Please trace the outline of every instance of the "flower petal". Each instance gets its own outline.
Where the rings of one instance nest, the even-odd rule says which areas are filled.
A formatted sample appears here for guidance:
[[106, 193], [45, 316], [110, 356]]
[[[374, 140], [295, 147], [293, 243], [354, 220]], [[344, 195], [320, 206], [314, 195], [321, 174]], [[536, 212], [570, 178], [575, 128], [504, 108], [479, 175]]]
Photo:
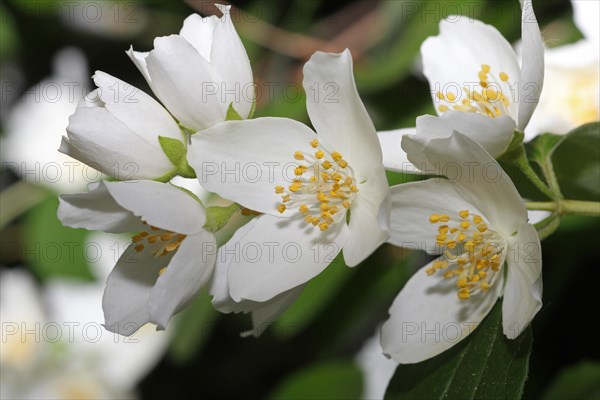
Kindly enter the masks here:
[[440, 354], [468, 336], [478, 325], [493, 307], [502, 288], [501, 277], [487, 294], [481, 293], [466, 300], [460, 300], [457, 295], [455, 280], [444, 279], [442, 274], [428, 276], [424, 271], [431, 266], [433, 262], [418, 270], [409, 280], [394, 301], [389, 311], [391, 317], [382, 325], [381, 344], [384, 352], [400, 363], [409, 364], [423, 361]]
[[193, 197], [181, 190], [168, 184], [152, 181], [129, 181], [127, 182], [104, 182], [106, 188], [117, 203], [137, 216], [145, 220], [151, 225], [167, 230], [187, 235], [192, 235], [201, 232], [206, 221], [204, 209]]
[[598, 44], [600, 34], [598, 27], [600, 24], [600, 2], [594, 1], [571, 1], [573, 9], [573, 15], [575, 23], [586, 39], [588, 39]]
[[330, 151], [339, 151], [354, 169], [358, 181], [364, 180], [366, 174], [371, 170], [372, 166], [382, 162], [382, 155], [374, 126], [359, 96], [354, 80], [352, 68], [351, 52], [347, 49], [339, 54], [316, 52], [304, 66], [304, 76], [303, 85], [307, 93], [307, 109], [312, 123], [316, 130], [323, 145]]
[[229, 263], [228, 281], [231, 296], [236, 303], [244, 299], [263, 302], [269, 300], [282, 293], [303, 284], [317, 275], [327, 267], [341, 250], [348, 239], [349, 233], [346, 223], [333, 224], [327, 232], [320, 232], [318, 228], [312, 226], [308, 227], [303, 219], [285, 220], [268, 215], [261, 215], [248, 223], [249, 227], [240, 234], [237, 231], [219, 255], [227, 258], [221, 262]]
[[146, 251], [136, 252], [133, 243], [126, 250], [120, 258], [108, 278], [103, 298], [103, 307], [105, 319], [105, 326], [107, 330], [129, 337], [144, 325], [150, 321], [150, 316], [148, 305], [151, 290], [159, 275], [159, 270], [164, 266], [162, 262], [169, 261], [153, 256], [152, 252]]
[[390, 188], [391, 202], [391, 210], [389, 234], [388, 242], [397, 246], [417, 250], [423, 250], [431, 254], [439, 253], [439, 246], [436, 246], [437, 225], [429, 223], [429, 217], [433, 214], [447, 214], [453, 219], [458, 219], [457, 213], [461, 210], [468, 210], [478, 214], [477, 207], [465, 200], [457, 191], [456, 186], [447, 180], [437, 178], [433, 178], [425, 181], [412, 182], [395, 186]]
[[401, 146], [401, 140], [404, 135], [416, 133], [416, 128], [404, 128], [399, 130], [381, 131], [377, 132], [378, 137], [382, 151], [383, 161], [385, 169], [394, 171], [412, 173], [421, 173], [408, 159], [406, 153]]
[[221, 93], [211, 77], [211, 66], [188, 41], [178, 35], [159, 37], [154, 40], [154, 48], [146, 59], [148, 71], [152, 80], [152, 88], [156, 95], [175, 117], [186, 126], [195, 130], [202, 130], [225, 120], [226, 112], [228, 105], [221, 98]]
[[542, 90], [544, 75], [544, 46], [542, 38], [532, 5], [530, 0], [521, 0], [522, 6], [522, 21], [521, 25], [522, 35], [522, 46], [521, 77], [519, 81], [519, 97], [518, 126], [519, 130], [524, 131], [539, 101]]
[[[508, 74], [511, 82], [520, 81], [520, 70], [515, 52], [512, 47], [496, 28], [466, 16], [450, 16], [440, 22], [440, 35], [427, 38], [420, 48], [423, 61], [423, 71], [429, 82], [432, 96], [434, 103], [438, 104], [437, 92], [439, 91], [446, 95], [451, 92], [461, 101], [463, 93], [463, 87], [471, 87], [479, 82], [478, 74], [484, 63], [491, 67], [491, 78], [502, 72]], [[515, 118], [517, 110], [515, 104], [510, 104], [509, 109], [510, 114]], [[488, 81], [498, 83], [499, 88], [505, 87], [496, 78]]]
[[481, 114], [461, 112], [450, 110], [439, 116], [424, 115], [417, 118], [416, 134], [420, 137], [425, 138], [440, 138], [449, 137], [455, 130], [481, 144], [492, 157], [496, 158], [503, 154], [512, 139], [516, 125], [514, 120], [507, 115], [503, 115], [496, 118], [490, 118]]
[[287, 187], [295, 177], [294, 168], [300, 164], [292, 157], [297, 150], [309, 153], [314, 152], [309, 143], [317, 135], [305, 125], [290, 119], [282, 118], [259, 118], [254, 120], [236, 121], [229, 121], [215, 126], [192, 136], [192, 144], [188, 149], [188, 162], [195, 170], [201, 185], [206, 189], [255, 211], [279, 216], [276, 206], [281, 201], [281, 197], [275, 193], [275, 185]]
[[212, 273], [217, 253], [217, 247], [214, 234], [203, 230], [199, 233], [185, 238], [168, 265], [166, 270], [158, 279], [151, 291], [149, 300], [150, 320], [157, 325], [158, 329], [165, 329], [171, 317], [185, 307], [196, 295], [209, 279]]
[[226, 109], [232, 101], [235, 109], [244, 118], [249, 116], [255, 97], [253, 76], [249, 58], [231, 20], [230, 11], [231, 6], [215, 4], [223, 14], [215, 28], [210, 59], [212, 70], [212, 75], [215, 83], [218, 83]]
[[175, 139], [182, 140], [183, 136], [173, 117], [154, 99], [142, 91], [127, 83], [101, 71], [96, 71], [93, 80], [99, 88], [99, 96], [107, 110], [134, 133], [143, 138], [156, 147], [160, 148], [158, 136], [170, 137]]
[[344, 260], [349, 267], [353, 267], [357, 265], [365, 259], [377, 249], [380, 245], [384, 243], [388, 236], [388, 232], [380, 226], [379, 215], [381, 207], [387, 202], [389, 194], [388, 184], [383, 166], [378, 166], [372, 170], [366, 182], [358, 185], [358, 193], [352, 205], [349, 225], [350, 235], [349, 239], [343, 249]]
[[242, 332], [243, 337], [251, 335], [258, 338], [271, 324], [275, 323], [278, 318], [282, 314], [293, 304], [304, 289], [305, 285], [301, 285], [280, 294], [267, 302], [259, 303], [260, 307], [255, 308], [252, 313], [253, 330]]
[[132, 46], [125, 52], [130, 58], [144, 77], [152, 89], [152, 80], [148, 71], [146, 60], [150, 52], [142, 52], [134, 51]]
[[114, 233], [133, 232], [142, 230], [144, 226], [139, 218], [135, 216], [128, 210], [122, 207], [115, 201], [106, 188], [104, 182], [90, 185], [90, 190], [86, 193], [63, 195], [59, 197], [59, 204], [57, 215], [60, 221], [66, 226], [74, 228], [82, 228], [90, 230], [97, 230], [109, 233]]
[[211, 62], [211, 49], [214, 42], [213, 38], [215, 29], [219, 23], [219, 18], [215, 16], [204, 17], [204, 18], [197, 14], [190, 14], [184, 21], [180, 34], [184, 38], [191, 44], [206, 61]]
[[527, 223], [521, 223], [516, 235], [509, 237], [509, 247], [507, 255], [507, 271], [502, 308], [503, 332], [510, 340], [518, 337], [529, 325], [532, 319], [541, 308], [542, 304], [542, 261], [540, 240], [534, 227]]
[[476, 205], [490, 223], [506, 235], [511, 235], [522, 222], [527, 221], [527, 212], [523, 201], [511, 180], [496, 161], [488, 154], [482, 146], [459, 132], [454, 132], [450, 137], [437, 139], [424, 140], [416, 136], [405, 136], [402, 143], [403, 147], [407, 152], [409, 159], [424, 171], [448, 177], [451, 182], [455, 184], [457, 193], [470, 204]]
[[154, 146], [144, 139], [133, 132], [106, 109], [102, 107], [79, 107], [69, 119], [68, 131], [68, 145], [62, 145], [60, 150], [74, 157], [81, 157], [79, 160], [108, 175], [121, 179], [153, 179], [163, 175], [174, 168], [160, 147]]

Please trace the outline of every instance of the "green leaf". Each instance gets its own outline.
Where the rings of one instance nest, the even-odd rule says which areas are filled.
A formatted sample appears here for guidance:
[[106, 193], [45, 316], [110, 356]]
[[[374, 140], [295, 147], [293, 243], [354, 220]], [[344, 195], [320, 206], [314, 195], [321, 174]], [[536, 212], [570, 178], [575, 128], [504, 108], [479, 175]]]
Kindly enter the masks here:
[[204, 290], [193, 301], [177, 318], [175, 326], [175, 332], [169, 350], [169, 356], [175, 363], [180, 364], [186, 363], [196, 356], [213, 329], [215, 320], [221, 315], [212, 307], [210, 295]]
[[195, 172], [189, 165], [187, 161], [187, 149], [184, 143], [179, 140], [167, 137], [159, 136], [159, 142], [163, 151], [171, 163], [175, 166], [176, 170], [167, 173], [161, 177], [158, 177], [156, 180], [163, 182], [170, 180], [173, 176], [178, 175], [188, 178], [196, 178]]
[[235, 109], [234, 110], [233, 103], [230, 103], [230, 104], [227, 111], [226, 117], [226, 121], [243, 120], [243, 119]]
[[362, 378], [362, 372], [354, 363], [350, 362], [338, 361], [340, 362], [330, 362], [318, 364], [300, 371], [290, 376], [282, 382], [268, 398], [273, 399], [353, 399], [360, 398], [363, 385]]
[[515, 340], [510, 340], [505, 337], [502, 330], [501, 301], [498, 301], [492, 310], [471, 335], [447, 351], [431, 359], [415, 364], [399, 365], [386, 391], [385, 399], [423, 399], [458, 399], [462, 400], [487, 398], [520, 399], [527, 376], [532, 342], [531, 328], [527, 328], [525, 332]]
[[530, 142], [527, 145], [527, 150], [529, 158], [536, 163], [541, 166], [550, 159], [551, 156], [558, 143], [565, 137], [563, 136], [549, 133], [545, 133], [537, 136]]
[[591, 400], [600, 399], [600, 362], [587, 361], [574, 366], [563, 369], [554, 380], [543, 396], [543, 400], [568, 400], [572, 399]]
[[14, 242], [13, 245], [19, 246], [25, 260], [39, 278], [43, 280], [53, 277], [71, 277], [84, 279], [90, 281], [94, 279], [89, 269], [88, 261], [93, 261], [94, 251], [98, 250], [87, 245], [85, 239], [88, 231], [81, 229], [74, 229], [63, 226], [57, 217], [58, 197], [52, 196], [34, 208], [24, 217], [24, 240], [20, 242]]
[[556, 146], [551, 157], [557, 179], [564, 197], [568, 199], [579, 200], [600, 201], [600, 123], [596, 122], [584, 125], [575, 129], [566, 135]]

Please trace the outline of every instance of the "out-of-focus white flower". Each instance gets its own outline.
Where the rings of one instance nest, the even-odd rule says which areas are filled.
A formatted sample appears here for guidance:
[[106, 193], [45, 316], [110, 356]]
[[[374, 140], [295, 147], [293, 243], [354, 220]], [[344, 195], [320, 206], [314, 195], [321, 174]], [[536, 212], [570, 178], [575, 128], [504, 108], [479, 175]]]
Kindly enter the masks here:
[[131, 335], [148, 322], [155, 324], [161, 329], [165, 329], [172, 316], [183, 309], [211, 277], [216, 257], [216, 240], [214, 234], [205, 230], [206, 215], [202, 204], [191, 195], [169, 184], [150, 181], [130, 182], [101, 182], [91, 187], [89, 192], [85, 193], [61, 196], [58, 217], [64, 225], [113, 233], [140, 232], [132, 237], [132, 242], [117, 262], [108, 279], [103, 301], [106, 329], [124, 335]]
[[381, 347], [380, 340], [380, 333], [378, 329], [376, 334], [370, 338], [365, 342], [355, 358], [356, 363], [363, 370], [363, 392], [361, 398], [367, 400], [383, 399], [388, 385], [399, 363], [385, 356]]
[[414, 166], [409, 163], [400, 145], [403, 135], [413, 133], [420, 137], [431, 139], [450, 136], [453, 131], [458, 131], [477, 141], [494, 157], [498, 157], [505, 151], [513, 136], [515, 129], [524, 131], [536, 107], [543, 85], [544, 56], [542, 39], [530, 0], [522, 0], [522, 14], [521, 23], [523, 50], [520, 62], [511, 45], [496, 28], [465, 16], [451, 16], [440, 22], [440, 35], [426, 39], [421, 48], [425, 76], [429, 80], [431, 94], [439, 116], [425, 115], [417, 118], [416, 129], [380, 132], [379, 137], [382, 148], [386, 149], [384, 161], [386, 168], [415, 173]]
[[545, 53], [545, 81], [536, 113], [525, 131], [527, 140], [546, 132], [563, 134], [583, 124], [600, 120], [600, 46], [599, 37], [600, 15], [600, 2], [593, 0], [573, 0], [574, 19], [584, 38], [573, 44], [547, 49]]
[[215, 4], [224, 15], [220, 18], [213, 16], [203, 18], [196, 14], [187, 17], [179, 34], [155, 38], [154, 49], [148, 52], [136, 52], [131, 47], [127, 53], [146, 79], [155, 94], [170, 112], [185, 126], [194, 131], [205, 129], [225, 120], [230, 106], [243, 118], [247, 118], [251, 112], [255, 98], [252, 70], [246, 51], [234, 27], [229, 13], [231, 6]]
[[[381, 159], [381, 152], [374, 127], [357, 92], [353, 77], [351, 53], [347, 50], [340, 54], [316, 52], [304, 67], [304, 88], [318, 88], [317, 93], [329, 87], [336, 89], [337, 98], [329, 101], [320, 96], [307, 96], [307, 108], [318, 135], [303, 124], [284, 118], [262, 118], [251, 120], [226, 122], [193, 135], [188, 157], [204, 187], [249, 209], [262, 213], [237, 232], [230, 241], [242, 250], [259, 242], [260, 259], [225, 251], [226, 258], [217, 257], [217, 263], [228, 264], [228, 284], [233, 301], [249, 300], [259, 302], [270, 300], [303, 284], [323, 271], [341, 250], [348, 266], [356, 266], [386, 240], [387, 234], [378, 223], [378, 212], [388, 199], [388, 187]], [[254, 175], [242, 176], [219, 173], [252, 166]], [[215, 167], [221, 170], [216, 173], [207, 173]], [[271, 244], [276, 245], [270, 252], [267, 247]]]
[[19, 100], [15, 101], [3, 127], [5, 133], [1, 146], [1, 156], [5, 167], [12, 167], [22, 178], [30, 182], [43, 185], [59, 192], [70, 192], [82, 190], [86, 184], [101, 178], [97, 172], [81, 163], [57, 151], [61, 138], [65, 134], [69, 116], [74, 112], [80, 99], [84, 96], [89, 80], [87, 61], [81, 51], [75, 48], [65, 48], [57, 53], [54, 58], [53, 74], [26, 91]]
[[[390, 309], [390, 319], [383, 324], [381, 341], [384, 352], [400, 363], [417, 363], [441, 353], [468, 336], [491, 310], [498, 298], [502, 297], [502, 321], [504, 334], [510, 339], [516, 338], [529, 324], [541, 307], [542, 284], [541, 275], [542, 258], [540, 242], [535, 228], [527, 222], [526, 207], [515, 186], [496, 161], [478, 143], [455, 131], [449, 138], [427, 139], [405, 136], [402, 144], [413, 163], [424, 163], [440, 175], [444, 175], [448, 165], [465, 167], [447, 180], [437, 178], [395, 186], [391, 190], [390, 243], [404, 247], [419, 248], [440, 256], [412, 276], [398, 295]], [[442, 331], [451, 324], [459, 330], [459, 336], [452, 340], [424, 333], [433, 330]]]

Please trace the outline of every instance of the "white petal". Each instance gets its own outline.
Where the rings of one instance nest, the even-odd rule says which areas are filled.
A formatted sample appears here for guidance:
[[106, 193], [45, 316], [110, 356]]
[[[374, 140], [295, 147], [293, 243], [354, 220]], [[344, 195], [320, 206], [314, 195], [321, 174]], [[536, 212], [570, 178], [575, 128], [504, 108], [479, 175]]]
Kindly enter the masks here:
[[137, 88], [125, 82], [98, 70], [93, 77], [94, 81], [99, 88], [99, 96], [106, 109], [133, 132], [153, 145], [160, 148], [158, 136], [162, 136], [182, 140], [183, 136], [175, 120], [156, 100]]
[[456, 185], [456, 192], [469, 203], [475, 205], [492, 225], [506, 235], [511, 235], [521, 223], [527, 220], [527, 212], [523, 201], [511, 180], [496, 161], [477, 143], [460, 133], [456, 132], [448, 138], [432, 139], [428, 141], [421, 139], [417, 136], [404, 136], [402, 144], [408, 155], [410, 160], [417, 165], [424, 165], [421, 170], [445, 176]]
[[70, 146], [63, 146], [61, 150], [69, 151], [72, 145], [77, 151], [68, 153], [69, 155], [82, 157], [81, 161], [102, 172], [120, 179], [152, 179], [163, 175], [174, 168], [160, 147], [156, 147], [134, 133], [107, 110], [102, 107], [79, 107], [74, 114], [70, 117], [67, 129]]
[[535, 229], [531, 224], [523, 223], [519, 228], [516, 235], [509, 237], [509, 247], [507, 255], [507, 272], [503, 298], [502, 310], [503, 330], [505, 335], [510, 339], [514, 339], [528, 327], [532, 319], [541, 308], [542, 304], [542, 258], [540, 241]]
[[185, 307], [196, 295], [209, 279], [213, 270], [217, 252], [217, 247], [214, 234], [203, 230], [198, 234], [192, 235], [185, 238], [168, 265], [166, 270], [158, 279], [150, 294], [149, 306], [150, 314], [150, 319], [160, 329], [165, 329], [171, 317]]
[[92, 230], [97, 230], [109, 233], [114, 233], [133, 232], [142, 230], [144, 227], [140, 219], [114, 201], [103, 182], [98, 184], [90, 185], [90, 191], [86, 193], [63, 195], [59, 197], [59, 204], [57, 215], [60, 221], [65, 225], [74, 228], [82, 228]]
[[134, 63], [138, 69], [142, 74], [150, 86], [152, 87], [152, 81], [147, 68], [146, 59], [150, 52], [140, 52], [134, 51], [132, 45], [126, 52], [126, 53]]
[[242, 333], [242, 336], [251, 335], [258, 338], [271, 324], [275, 323], [279, 316], [285, 312], [295, 301], [302, 292], [305, 286], [306, 285], [301, 285], [280, 294], [267, 302], [259, 303], [254, 303], [261, 306], [255, 308], [252, 314], [253, 329]]
[[476, 206], [468, 202], [458, 193], [455, 185], [445, 179], [433, 178], [425, 181], [412, 182], [395, 186], [390, 189], [390, 193], [392, 201], [388, 242], [397, 246], [417, 250], [423, 250], [431, 254], [436, 253], [440, 248], [436, 245], [437, 225], [429, 223], [429, 217], [433, 214], [447, 214], [453, 219], [458, 219], [457, 213], [461, 210], [468, 210], [474, 213], [480, 213]]
[[126, 336], [130, 336], [144, 325], [151, 320], [148, 305], [151, 290], [159, 275], [159, 270], [164, 266], [163, 262], [169, 261], [155, 256], [149, 251], [136, 252], [132, 243], [126, 250], [120, 258], [108, 278], [103, 298], [103, 307], [105, 319], [105, 326], [107, 330]]
[[229, 12], [231, 6], [217, 5], [224, 15], [218, 21], [215, 28], [210, 58], [214, 82], [219, 84], [220, 91], [226, 109], [232, 101], [235, 109], [242, 117], [247, 117], [251, 110], [255, 97], [253, 76], [249, 58], [232, 22]]
[[519, 82], [519, 97], [518, 126], [519, 130], [524, 131], [538, 103], [542, 90], [544, 75], [544, 45], [531, 2], [531, 0], [521, 0], [523, 9], [522, 12], [522, 49], [521, 72], [521, 78]]
[[303, 85], [307, 93], [307, 109], [312, 123], [316, 130], [323, 145], [330, 151], [337, 151], [341, 153], [355, 171], [357, 180], [362, 181], [374, 165], [382, 162], [381, 150], [373, 124], [360, 98], [354, 81], [352, 67], [352, 57], [348, 49], [339, 54], [316, 52], [304, 66], [304, 76]]
[[210, 55], [213, 42], [213, 36], [215, 29], [219, 22], [219, 18], [215, 16], [210, 16], [204, 18], [197, 14], [190, 14], [184, 21], [183, 26], [179, 34], [194, 46], [194, 47], [206, 61], [210, 62], [211, 60]]
[[193, 197], [181, 190], [168, 184], [152, 181], [130, 181], [126, 182], [104, 182], [110, 194], [119, 205], [145, 220], [151, 225], [178, 233], [192, 235], [201, 232], [206, 221], [204, 209]]
[[[358, 185], [358, 192], [351, 208], [351, 213], [349, 225], [350, 237], [343, 249], [344, 260], [349, 267], [354, 267], [364, 260], [377, 249], [380, 245], [384, 243], [388, 236], [388, 232], [381, 227], [379, 219], [380, 208], [387, 202], [389, 194], [388, 184], [384, 170], [381, 165], [372, 170], [366, 182]], [[387, 221], [385, 221], [384, 226], [387, 226]]]
[[243, 299], [257, 301], [266, 301], [284, 292], [303, 284], [317, 275], [327, 267], [341, 250], [350, 236], [345, 222], [335, 224], [322, 234], [317, 227], [308, 226], [303, 219], [286, 220], [267, 215], [261, 215], [248, 223], [249, 227], [240, 235], [238, 231], [227, 244], [221, 253], [229, 264], [228, 279], [231, 297], [238, 302]]
[[221, 98], [221, 92], [209, 94], [216, 89], [211, 74], [211, 66], [187, 40], [177, 34], [165, 37], [157, 37], [154, 42], [155, 49], [151, 51], [146, 60], [149, 73], [152, 80], [152, 88], [156, 95], [175, 117], [187, 127], [197, 130], [202, 130], [225, 120], [227, 105]]
[[391, 317], [382, 325], [381, 344], [384, 352], [400, 363], [405, 364], [417, 363], [438, 355], [468, 336], [478, 325], [494, 306], [502, 287], [502, 278], [500, 278], [488, 293], [480, 293], [465, 301], [458, 299], [455, 279], [443, 279], [442, 273], [429, 276], [424, 271], [433, 263], [430, 263], [416, 272], [406, 284], [394, 301], [389, 311]]
[[364, 380], [364, 386], [361, 398], [365, 400], [383, 399], [385, 394], [386, 389], [398, 365], [395, 361], [386, 357], [383, 353], [380, 343], [380, 327], [377, 328], [376, 334], [364, 342], [355, 359], [356, 364], [362, 369]]
[[404, 128], [399, 130], [381, 131], [377, 132], [378, 137], [382, 151], [384, 167], [388, 170], [411, 173], [421, 173], [408, 159], [406, 153], [401, 146], [401, 140], [404, 135], [416, 133], [416, 128]]
[[598, 28], [600, 24], [600, 2], [596, 1], [580, 0], [572, 0], [571, 3], [573, 8], [574, 20], [576, 25], [586, 38], [598, 43], [600, 33]]
[[451, 110], [446, 112], [441, 116], [424, 115], [417, 118], [416, 134], [421, 138], [440, 138], [449, 137], [455, 130], [479, 143], [495, 158], [503, 154], [511, 140], [516, 126], [515, 121], [506, 114], [496, 118], [490, 118], [481, 114], [460, 112]]
[[303, 124], [293, 120], [284, 118], [260, 118], [252, 120], [225, 122], [192, 136], [192, 144], [188, 149], [188, 162], [195, 170], [201, 185], [207, 190], [218, 194], [222, 197], [236, 202], [252, 210], [275, 215], [280, 215], [276, 209], [277, 204], [281, 201], [281, 196], [275, 193], [275, 185], [289, 186], [295, 177], [294, 168], [300, 164], [293, 157], [295, 151], [314, 152], [308, 143], [316, 137], [315, 133]]

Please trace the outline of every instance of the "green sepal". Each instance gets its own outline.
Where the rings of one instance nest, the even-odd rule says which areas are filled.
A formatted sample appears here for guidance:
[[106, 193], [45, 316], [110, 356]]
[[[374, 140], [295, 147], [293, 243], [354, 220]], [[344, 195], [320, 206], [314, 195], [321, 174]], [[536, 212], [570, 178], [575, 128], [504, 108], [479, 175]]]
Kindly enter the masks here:
[[226, 117], [226, 121], [230, 121], [243, 120], [243, 119], [233, 106], [233, 103], [230, 103], [230, 104], [227, 111]]
[[239, 204], [235, 203], [231, 205], [226, 207], [220, 207], [216, 206], [212, 207], [208, 207], [206, 210], [206, 222], [203, 229], [214, 233], [220, 230], [226, 225], [233, 214], [238, 211], [241, 207]]
[[169, 172], [161, 177], [157, 178], [158, 181], [162, 181], [170, 176], [169, 179], [177, 175], [187, 178], [196, 178], [196, 174], [192, 167], [188, 164], [186, 156], [187, 156], [187, 149], [184, 143], [179, 140], [167, 137], [159, 136], [159, 142], [163, 151], [169, 160], [175, 167], [175, 171]]

